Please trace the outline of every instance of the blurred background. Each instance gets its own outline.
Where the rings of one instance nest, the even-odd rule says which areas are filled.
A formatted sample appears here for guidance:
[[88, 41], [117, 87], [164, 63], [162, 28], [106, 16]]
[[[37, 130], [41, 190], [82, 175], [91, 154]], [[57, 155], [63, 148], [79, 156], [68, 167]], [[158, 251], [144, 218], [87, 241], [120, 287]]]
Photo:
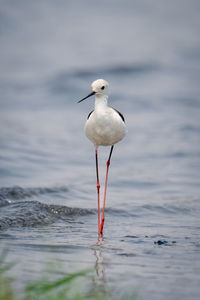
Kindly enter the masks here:
[[[112, 159], [107, 205], [108, 209], [104, 233], [110, 238], [107, 242], [110, 263], [116, 260], [116, 255], [125, 251], [128, 257], [120, 256], [123, 272], [116, 265], [110, 275], [123, 273], [127, 282], [128, 273], [143, 290], [144, 295], [156, 290], [154, 300], [165, 294], [168, 300], [174, 283], [174, 294], [183, 299], [194, 299], [198, 293], [198, 284], [194, 279], [199, 271], [194, 267], [199, 258], [199, 242], [197, 233], [199, 229], [200, 155], [200, 17], [200, 1], [176, 0], [172, 1], [140, 0], [79, 1], [74, 0], [42, 1], [18, 0], [0, 0], [0, 225], [2, 241], [12, 249], [13, 258], [30, 260], [30, 255], [42, 261], [46, 252], [51, 253], [53, 244], [82, 246], [82, 265], [94, 262], [94, 255], [90, 254], [90, 246], [96, 238], [96, 198], [94, 152], [93, 146], [84, 135], [84, 126], [88, 113], [93, 109], [94, 101], [91, 97], [80, 105], [76, 102], [91, 92], [91, 82], [102, 77], [110, 83], [109, 104], [124, 114], [128, 130], [126, 138], [115, 147]], [[174, 259], [168, 280], [160, 275], [153, 262], [155, 252], [159, 256], [163, 267], [170, 266], [167, 249], [164, 256], [152, 244], [163, 239], [169, 244], [174, 241]], [[100, 173], [103, 184], [108, 148], [100, 147]], [[72, 214], [73, 225], [68, 226], [69, 216], [65, 206], [80, 208]], [[66, 264], [66, 258], [73, 261], [74, 250], [66, 254], [64, 249], [61, 256]], [[33, 244], [41, 245], [48, 244], [49, 248], [40, 252], [41, 248], [36, 253]], [[79, 220], [80, 212], [87, 216], [86, 207], [92, 213], [92, 217]], [[155, 286], [148, 285], [149, 278], [146, 274], [155, 275]], [[142, 265], [147, 254], [148, 247], [150, 256], [146, 262], [146, 270]], [[33, 276], [20, 265], [18, 271]], [[44, 232], [38, 229], [38, 225], [47, 226]], [[178, 274], [179, 267], [187, 277]], [[191, 251], [189, 259], [185, 246]], [[185, 288], [185, 282], [190, 282], [190, 287]], [[175, 247], [176, 243], [182, 245], [181, 249]], [[24, 247], [29, 244], [29, 253]], [[137, 272], [133, 266], [136, 261]], [[141, 275], [140, 280], [134, 272]], [[122, 227], [115, 227], [119, 222]], [[34, 268], [39, 268], [36, 262]]]
[[[134, 160], [143, 155], [157, 157], [175, 155], [175, 162], [192, 155], [193, 165], [198, 163], [199, 155], [199, 82], [199, 2], [194, 0], [190, 1], [176, 1], [168, 3], [164, 1], [110, 1], [106, 2], [82, 1], [9, 1], [1, 1], [0, 36], [1, 48], [0, 63], [1, 67], [0, 78], [1, 96], [0, 100], [1, 110], [1, 185], [35, 185], [42, 182], [51, 184], [56, 182], [54, 167], [58, 170], [58, 182], [63, 179], [67, 184], [73, 174], [65, 179], [68, 164], [73, 160], [74, 164], [86, 163], [94, 150], [83, 134], [83, 127], [88, 113], [93, 107], [93, 100], [77, 105], [76, 101], [90, 92], [90, 85], [93, 80], [101, 77], [110, 82], [110, 104], [122, 111], [126, 117], [129, 130], [128, 136], [118, 155], [124, 154], [126, 160], [128, 155], [134, 167]], [[195, 180], [197, 174], [190, 174], [186, 173]], [[86, 156], [87, 150], [92, 153]], [[195, 167], [189, 171], [195, 172]]]

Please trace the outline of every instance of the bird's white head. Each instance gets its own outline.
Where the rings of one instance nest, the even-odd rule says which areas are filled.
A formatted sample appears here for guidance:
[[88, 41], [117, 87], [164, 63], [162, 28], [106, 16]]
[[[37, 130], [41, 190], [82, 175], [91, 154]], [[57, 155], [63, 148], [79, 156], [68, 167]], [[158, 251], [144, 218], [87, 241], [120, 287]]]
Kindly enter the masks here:
[[95, 80], [91, 85], [92, 89], [92, 91], [89, 95], [78, 101], [78, 103], [79, 103], [84, 100], [93, 95], [95, 95], [97, 97], [107, 97], [108, 93], [108, 82], [103, 79], [99, 79]]
[[96, 80], [91, 84], [92, 90], [95, 94], [97, 96], [107, 95], [108, 93], [108, 82], [103, 79], [98, 79]]

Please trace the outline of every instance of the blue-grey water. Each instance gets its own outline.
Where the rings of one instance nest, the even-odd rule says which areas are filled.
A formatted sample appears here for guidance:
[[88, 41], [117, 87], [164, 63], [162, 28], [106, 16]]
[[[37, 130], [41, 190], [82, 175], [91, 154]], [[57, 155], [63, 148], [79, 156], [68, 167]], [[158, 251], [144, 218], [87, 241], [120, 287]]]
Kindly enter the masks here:
[[[92, 267], [96, 268], [96, 284], [107, 290], [117, 288], [115, 299], [127, 292], [141, 299], [199, 299], [200, 257], [200, 92], [200, 70], [199, 1], [191, 0], [159, 1], [151, 0], [97, 1], [52, 1], [8, 1], [0, 0], [0, 250], [9, 249], [7, 260], [18, 262], [11, 273], [22, 286], [26, 281], [39, 278], [45, 261], [60, 260], [63, 272], [68, 273]], [[94, 98], [77, 105], [78, 100], [90, 93], [90, 83], [97, 78], [105, 78], [110, 84], [110, 105], [121, 111], [125, 116], [128, 132], [124, 140], [115, 146], [110, 168], [104, 236], [104, 241], [97, 245], [97, 207], [94, 148], [84, 134], [84, 124], [88, 114], [93, 109]], [[99, 151], [100, 161], [101, 194], [103, 190], [106, 162], [110, 149], [102, 146]]]

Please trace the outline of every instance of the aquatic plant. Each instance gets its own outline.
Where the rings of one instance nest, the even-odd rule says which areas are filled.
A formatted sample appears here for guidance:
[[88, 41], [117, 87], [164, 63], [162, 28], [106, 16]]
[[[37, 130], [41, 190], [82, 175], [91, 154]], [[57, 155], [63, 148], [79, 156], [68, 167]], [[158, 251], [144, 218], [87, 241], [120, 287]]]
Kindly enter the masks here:
[[14, 279], [7, 275], [7, 271], [11, 269], [16, 263], [5, 263], [5, 258], [8, 252], [3, 251], [0, 256], [0, 299], [3, 300], [69, 300], [94, 299], [101, 300], [108, 299], [109, 292], [102, 291], [98, 288], [90, 289], [87, 288], [87, 284], [92, 277], [93, 270], [92, 269], [80, 271], [65, 275], [60, 278], [52, 280], [44, 276], [36, 281], [30, 282], [25, 286], [23, 290], [19, 291], [15, 291], [14, 285], [15, 281]]
[[[101, 285], [95, 284], [95, 271], [93, 268], [79, 271], [65, 275], [59, 276], [56, 271], [52, 272], [52, 268], [50, 271], [42, 273], [41, 277], [37, 280], [26, 283], [22, 289], [16, 289], [16, 280], [8, 275], [8, 271], [12, 271], [12, 268], [17, 264], [14, 262], [6, 263], [6, 258], [8, 251], [4, 250], [0, 255], [0, 300], [87, 300], [103, 300], [114, 299], [125, 300], [131, 299], [131, 300], [139, 298], [136, 292], [131, 293], [120, 291], [123, 293], [119, 294], [115, 289], [108, 288], [105, 290]], [[50, 263], [53, 263], [55, 267], [54, 261]]]

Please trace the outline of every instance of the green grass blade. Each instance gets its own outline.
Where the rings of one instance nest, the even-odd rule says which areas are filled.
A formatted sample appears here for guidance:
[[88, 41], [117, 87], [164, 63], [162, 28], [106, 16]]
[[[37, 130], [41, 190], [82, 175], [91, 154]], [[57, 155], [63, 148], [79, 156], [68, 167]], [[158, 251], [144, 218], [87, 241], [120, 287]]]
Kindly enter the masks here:
[[87, 275], [90, 270], [84, 270], [84, 271], [80, 271], [66, 276], [53, 282], [50, 282], [44, 283], [40, 281], [41, 282], [38, 282], [28, 285], [26, 289], [27, 292], [36, 292], [39, 294], [45, 293], [50, 291], [54, 289], [63, 286], [64, 284], [66, 288], [74, 279], [75, 279], [81, 276]]

